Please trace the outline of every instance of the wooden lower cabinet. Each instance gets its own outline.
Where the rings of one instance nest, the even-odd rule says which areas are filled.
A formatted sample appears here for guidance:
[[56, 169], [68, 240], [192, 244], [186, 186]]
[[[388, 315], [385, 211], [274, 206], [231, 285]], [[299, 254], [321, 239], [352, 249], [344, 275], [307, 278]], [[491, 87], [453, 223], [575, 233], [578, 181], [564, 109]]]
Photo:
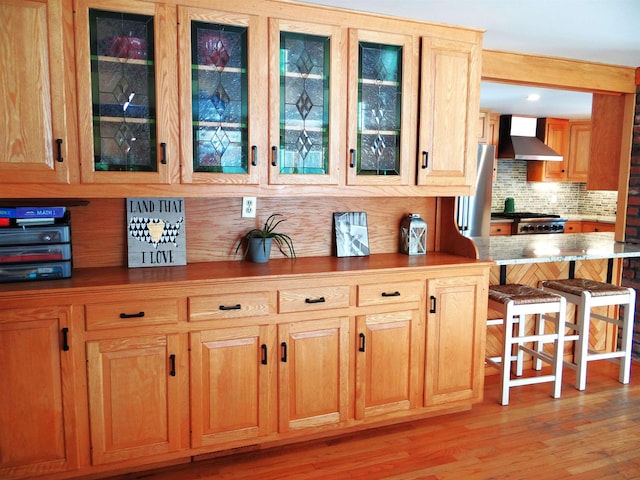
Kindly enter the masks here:
[[483, 387], [484, 341], [487, 309], [488, 277], [471, 275], [466, 277], [445, 277], [428, 280], [427, 289], [429, 300], [426, 327], [426, 358], [424, 403], [428, 406], [438, 405], [460, 401], [478, 401], [482, 399]]
[[358, 316], [356, 320], [356, 384], [355, 417], [361, 419], [388, 413], [416, 408], [418, 404], [417, 392], [420, 384], [418, 363], [422, 361], [420, 343], [424, 338], [420, 333], [420, 310], [403, 310], [391, 312]]
[[182, 424], [183, 417], [181, 412], [189, 392], [181, 388], [189, 374], [185, 367], [186, 343], [180, 334], [160, 334], [132, 336], [123, 331], [121, 337], [86, 342], [92, 457], [92, 464], [102, 464], [146, 457], [152, 458], [188, 447], [184, 441], [187, 425]]
[[[241, 447], [295, 442], [297, 438], [311, 439], [414, 418], [467, 409], [482, 397], [484, 331], [490, 263], [451, 266], [449, 257], [433, 256], [434, 268], [406, 267], [406, 257], [381, 257], [385, 269], [397, 262], [401, 268], [329, 275], [293, 274], [276, 278], [167, 283], [152, 289], [124, 283], [110, 295], [83, 285], [55, 294], [58, 306], [44, 306], [36, 288], [31, 296], [7, 295], [0, 286], [0, 338], [5, 374], [0, 377], [0, 479], [92, 477], [126, 469], [141, 469]], [[16, 308], [27, 299], [34, 304], [31, 308]]]
[[190, 333], [191, 446], [195, 448], [225, 444], [233, 442], [251, 440], [272, 433], [271, 420], [274, 416], [275, 400], [272, 395], [275, 391], [275, 326], [261, 325], [250, 325], [231, 328], [212, 329]]
[[291, 322], [278, 325], [278, 350], [279, 432], [287, 432], [306, 428], [340, 424], [347, 421], [349, 400], [349, 322], [348, 317], [330, 317], [317, 320]]
[[2, 354], [2, 374], [0, 380], [0, 478], [6, 479], [31, 477], [41, 475], [47, 476], [77, 468], [79, 438], [76, 424], [74, 384], [79, 374], [74, 368], [72, 354], [82, 346], [70, 343], [70, 308], [66, 306], [52, 306], [40, 308], [0, 309], [0, 350]]

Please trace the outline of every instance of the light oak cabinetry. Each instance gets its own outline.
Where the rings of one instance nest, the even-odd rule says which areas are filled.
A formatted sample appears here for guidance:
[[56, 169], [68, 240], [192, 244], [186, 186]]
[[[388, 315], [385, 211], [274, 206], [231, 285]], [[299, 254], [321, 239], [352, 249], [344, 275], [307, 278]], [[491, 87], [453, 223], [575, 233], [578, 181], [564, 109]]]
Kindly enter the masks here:
[[569, 121], [566, 119], [552, 118], [539, 118], [537, 126], [536, 136], [563, 157], [563, 161], [527, 161], [527, 181], [566, 181], [567, 177], [568, 167], [569, 133]]
[[175, 183], [178, 179], [179, 166], [176, 8], [168, 5], [134, 0], [119, 3], [97, 0], [79, 0], [75, 6], [75, 41], [77, 62], [79, 131], [82, 182], [89, 183], [129, 184], [146, 183]]
[[568, 161], [567, 181], [580, 182], [586, 182], [589, 170], [590, 140], [591, 138], [591, 121], [570, 121]]
[[447, 404], [459, 401], [477, 401], [482, 399], [485, 324], [474, 319], [481, 317], [486, 318], [487, 308], [488, 283], [486, 277], [471, 275], [464, 277], [445, 277], [429, 279], [427, 285], [429, 300], [426, 329], [426, 358], [424, 403], [428, 406]]
[[79, 463], [79, 433], [77, 423], [75, 384], [82, 374], [76, 370], [73, 356], [84, 347], [71, 339], [71, 309], [67, 306], [45, 306], [36, 308], [2, 309], [0, 320], [0, 345], [3, 357], [3, 373], [0, 377], [0, 426], [0, 477], [7, 479], [43, 476], [76, 469]]
[[609, 223], [593, 221], [582, 221], [581, 223], [582, 233], [595, 232], [615, 232], [615, 223]]
[[174, 299], [144, 300], [94, 304], [87, 304], [85, 318], [88, 340], [86, 346], [92, 457], [92, 464], [102, 464], [163, 455], [187, 448], [184, 408], [188, 393], [185, 389], [188, 377], [188, 364], [186, 356], [186, 342], [183, 336], [168, 330], [180, 320], [179, 312], [184, 310], [180, 300]]
[[478, 135], [477, 126], [479, 103], [479, 88], [480, 52], [477, 44], [426, 37], [422, 37], [419, 126], [418, 147], [420, 159], [418, 178], [418, 185], [449, 187], [463, 191], [475, 181]]
[[66, 183], [77, 181], [78, 169], [75, 100], [75, 82], [73, 74], [72, 0], [24, 1], [1, 0], [0, 5], [0, 35], [3, 45], [0, 51], [0, 63], [2, 67], [0, 86], [0, 149], [0, 177], [2, 184], [13, 183], [21, 184]]
[[[314, 438], [411, 418], [470, 408], [482, 396], [481, 363], [476, 362], [486, 316], [486, 287], [490, 263], [436, 253], [418, 258], [397, 254], [376, 255], [346, 263], [323, 257], [271, 260], [267, 276], [261, 266], [224, 262], [214, 270], [208, 264], [191, 264], [179, 273], [173, 269], [105, 269], [80, 269], [50, 292], [63, 307], [37, 306], [46, 302], [35, 285], [0, 285], [1, 342], [11, 365], [1, 383], [6, 414], [0, 440], [6, 454], [0, 470], [9, 477], [69, 472], [65, 476], [83, 476], [148, 465], [245, 446]], [[427, 315], [427, 294], [435, 297], [439, 310]], [[122, 300], [103, 301], [105, 292]], [[35, 304], [30, 308], [15, 308], [26, 301]], [[69, 335], [69, 319], [78, 331]]]
[[[632, 109], [633, 102], [629, 102], [628, 98], [623, 95], [593, 94], [592, 103], [592, 128], [589, 157], [589, 173], [587, 181], [587, 190], [607, 190], [614, 191], [619, 189], [618, 180], [621, 161], [627, 162], [630, 154], [628, 145], [624, 150], [622, 144], [623, 138], [622, 133], [629, 118], [633, 117]], [[625, 158], [621, 160], [624, 152]]]

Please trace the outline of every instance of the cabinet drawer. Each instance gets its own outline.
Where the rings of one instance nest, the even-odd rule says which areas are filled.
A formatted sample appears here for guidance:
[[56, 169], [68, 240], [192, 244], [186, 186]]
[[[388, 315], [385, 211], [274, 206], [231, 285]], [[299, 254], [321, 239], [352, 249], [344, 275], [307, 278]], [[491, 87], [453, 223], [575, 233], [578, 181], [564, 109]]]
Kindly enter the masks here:
[[348, 307], [350, 304], [350, 286], [328, 286], [326, 287], [318, 287], [280, 290], [278, 296], [278, 309], [279, 313], [299, 312]]
[[394, 282], [358, 285], [358, 306], [365, 306], [411, 302], [415, 302], [420, 301], [425, 287], [424, 283], [420, 281], [411, 281], [409, 282]]
[[511, 230], [512, 222], [492, 222], [490, 225], [490, 236], [511, 235]]
[[189, 297], [189, 321], [200, 321], [232, 318], [253, 317], [267, 315], [270, 313], [271, 307], [270, 296], [269, 292], [253, 292], [249, 293], [227, 294], [200, 296]]
[[126, 301], [109, 303], [87, 304], [85, 308], [87, 330], [95, 330], [115, 328], [125, 328], [129, 327], [176, 323], [179, 318], [179, 299], [158, 299], [158, 300]]

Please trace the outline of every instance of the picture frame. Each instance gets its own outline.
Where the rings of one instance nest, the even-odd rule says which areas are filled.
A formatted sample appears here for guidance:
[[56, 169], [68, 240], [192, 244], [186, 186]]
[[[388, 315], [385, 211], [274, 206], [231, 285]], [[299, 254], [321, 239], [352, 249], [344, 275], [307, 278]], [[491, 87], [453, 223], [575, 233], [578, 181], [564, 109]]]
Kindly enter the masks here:
[[335, 256], [340, 257], [367, 256], [370, 254], [368, 235], [368, 231], [367, 216], [366, 212], [334, 212], [333, 217], [333, 224], [335, 247]]

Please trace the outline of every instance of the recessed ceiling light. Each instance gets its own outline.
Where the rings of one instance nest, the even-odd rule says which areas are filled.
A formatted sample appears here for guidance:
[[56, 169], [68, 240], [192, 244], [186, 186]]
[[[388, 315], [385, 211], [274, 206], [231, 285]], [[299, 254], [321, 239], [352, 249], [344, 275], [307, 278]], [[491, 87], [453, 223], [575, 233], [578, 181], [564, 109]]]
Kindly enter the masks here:
[[530, 101], [536, 101], [540, 100], [540, 95], [538, 94], [531, 94], [527, 96], [527, 100]]

